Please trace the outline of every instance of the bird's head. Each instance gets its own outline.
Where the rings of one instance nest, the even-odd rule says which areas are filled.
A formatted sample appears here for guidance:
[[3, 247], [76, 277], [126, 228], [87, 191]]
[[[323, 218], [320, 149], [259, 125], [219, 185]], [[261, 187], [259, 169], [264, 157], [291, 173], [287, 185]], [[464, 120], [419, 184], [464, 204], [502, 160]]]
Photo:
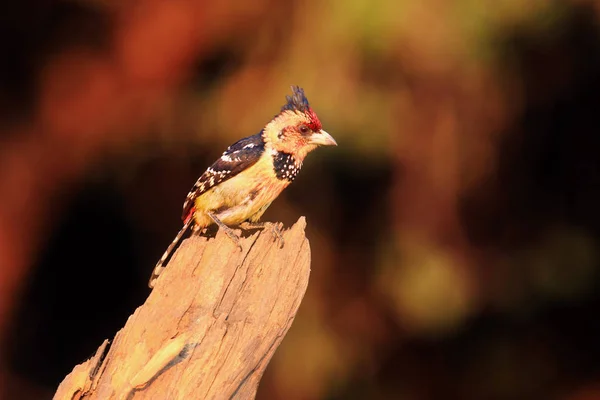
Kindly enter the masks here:
[[322, 125], [316, 114], [310, 106], [302, 88], [296, 86], [292, 86], [293, 96], [286, 96], [287, 102], [281, 110], [265, 128], [263, 132], [266, 141], [274, 150], [291, 154], [299, 161], [301, 162], [307, 154], [318, 146], [338, 145], [332, 136], [322, 129]]

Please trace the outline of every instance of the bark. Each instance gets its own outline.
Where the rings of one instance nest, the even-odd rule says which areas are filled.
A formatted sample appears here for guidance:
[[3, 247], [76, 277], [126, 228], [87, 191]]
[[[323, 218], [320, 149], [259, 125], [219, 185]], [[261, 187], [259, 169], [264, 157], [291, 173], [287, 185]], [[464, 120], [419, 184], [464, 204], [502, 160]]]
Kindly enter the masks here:
[[255, 397], [259, 381], [267, 365], [292, 323], [307, 287], [310, 270], [310, 248], [304, 232], [305, 220], [302, 216], [289, 230], [282, 233], [285, 240], [282, 248], [269, 229], [252, 232], [241, 239], [242, 251], [220, 230], [213, 240], [195, 235], [183, 242], [160, 277], [145, 303], [130, 316], [124, 328], [119, 331], [110, 345], [105, 341], [91, 359], [75, 367], [60, 385], [54, 399], [250, 399]]

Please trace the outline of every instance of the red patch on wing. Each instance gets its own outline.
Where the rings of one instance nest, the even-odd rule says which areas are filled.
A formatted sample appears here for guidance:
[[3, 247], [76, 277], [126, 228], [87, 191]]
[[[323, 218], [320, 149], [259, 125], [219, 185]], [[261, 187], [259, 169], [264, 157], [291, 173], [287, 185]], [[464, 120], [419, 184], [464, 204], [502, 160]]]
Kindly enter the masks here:
[[308, 124], [312, 131], [317, 132], [321, 130], [322, 129], [322, 125], [319, 119], [316, 114], [311, 107], [307, 109], [306, 114], [307, 115], [309, 119], [309, 123]]

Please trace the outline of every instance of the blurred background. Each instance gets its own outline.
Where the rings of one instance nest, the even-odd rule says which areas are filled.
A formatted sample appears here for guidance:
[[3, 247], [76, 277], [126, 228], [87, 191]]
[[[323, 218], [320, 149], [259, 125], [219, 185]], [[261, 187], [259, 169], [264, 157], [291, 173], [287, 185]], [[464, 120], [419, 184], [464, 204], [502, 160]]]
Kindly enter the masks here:
[[104, 338], [111, 338], [149, 294], [146, 283], [153, 266], [180, 227], [181, 204], [195, 179], [235, 140], [258, 132], [283, 105], [293, 83], [302, 86], [326, 129], [340, 146], [310, 154], [299, 177], [268, 210], [263, 219], [291, 224], [305, 214], [312, 253], [312, 279], [296, 320], [268, 368], [258, 392], [258, 400], [428, 399], [600, 399], [600, 26], [600, 2], [589, 0], [422, 0], [186, 1], [183, 0], [4, 1], [0, 7], [0, 386], [1, 399], [49, 399], [71, 368], [92, 355]]

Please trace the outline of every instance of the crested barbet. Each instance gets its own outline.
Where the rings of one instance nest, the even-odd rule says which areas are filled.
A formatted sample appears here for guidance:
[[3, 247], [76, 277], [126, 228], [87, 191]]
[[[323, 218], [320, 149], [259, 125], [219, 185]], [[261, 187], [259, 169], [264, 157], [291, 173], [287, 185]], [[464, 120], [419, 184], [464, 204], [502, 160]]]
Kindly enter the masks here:
[[[323, 130], [321, 122], [311, 107], [302, 89], [292, 85], [293, 96], [286, 96], [287, 101], [278, 114], [257, 134], [244, 138], [229, 146], [219, 159], [215, 162], [201, 175], [188, 194], [183, 206], [182, 218], [184, 225], [157, 264], [149, 281], [149, 287], [153, 287], [167, 260], [188, 229], [197, 232], [213, 224], [217, 225], [241, 248], [239, 238], [229, 226], [238, 226], [242, 228], [263, 228], [267, 225], [257, 222], [269, 206], [296, 177], [307, 154], [319, 146], [337, 145], [333, 137]], [[272, 224], [273, 232], [283, 244], [283, 239], [277, 227]]]

